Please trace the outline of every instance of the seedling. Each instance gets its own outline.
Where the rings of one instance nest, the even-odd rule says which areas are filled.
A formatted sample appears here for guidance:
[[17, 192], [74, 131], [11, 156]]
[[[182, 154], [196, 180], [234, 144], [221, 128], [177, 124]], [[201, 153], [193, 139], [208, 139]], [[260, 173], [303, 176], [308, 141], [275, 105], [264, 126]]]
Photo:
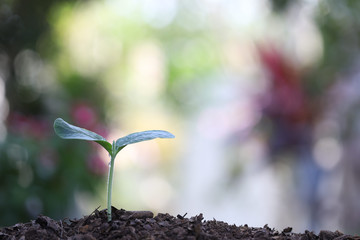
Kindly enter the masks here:
[[93, 141], [99, 144], [106, 149], [109, 154], [110, 158], [108, 178], [107, 185], [107, 211], [108, 221], [111, 221], [112, 216], [111, 211], [111, 205], [112, 187], [114, 166], [114, 162], [115, 158], [119, 151], [123, 149], [127, 145], [157, 138], [174, 138], [174, 135], [166, 131], [158, 130], [154, 130], [138, 132], [130, 134], [124, 137], [118, 139], [111, 144], [103, 137], [89, 130], [72, 125], [60, 118], [57, 118], [54, 122], [54, 130], [56, 134], [60, 137], [64, 139], [77, 139], [82, 140]]

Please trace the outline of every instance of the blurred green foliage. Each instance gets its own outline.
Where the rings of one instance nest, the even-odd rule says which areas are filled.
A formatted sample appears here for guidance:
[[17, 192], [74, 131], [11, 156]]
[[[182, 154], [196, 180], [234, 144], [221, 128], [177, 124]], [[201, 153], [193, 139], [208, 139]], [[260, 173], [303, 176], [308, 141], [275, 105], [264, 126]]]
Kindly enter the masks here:
[[[57, 117], [62, 117], [68, 121], [106, 136], [107, 129], [103, 126], [113, 109], [121, 109], [123, 114], [118, 114], [124, 119], [134, 119], [133, 115], [138, 113], [133, 106], [139, 99], [129, 86], [134, 73], [131, 59], [142, 44], [150, 42], [150, 49], [159, 48], [159, 55], [163, 54], [164, 60], [159, 70], [166, 73], [166, 79], [157, 85], [156, 80], [150, 78], [148, 84], [159, 96], [168, 99], [167, 103], [181, 110], [193, 110], [189, 105], [189, 91], [196, 82], [202, 81], [216, 71], [220, 62], [216, 37], [209, 30], [211, 24], [202, 20], [189, 2], [179, 2], [178, 11], [170, 23], [162, 26], [163, 22], [155, 16], [154, 21], [146, 21], [140, 17], [127, 16], [125, 10], [123, 15], [94, 1], [50, 1], [38, 0], [34, 2], [20, 1], [2, 1], [0, 6], [0, 65], [1, 83], [5, 84], [6, 102], [0, 108], [6, 110], [2, 119], [5, 128], [0, 145], [0, 166], [1, 180], [0, 203], [0, 225], [10, 225], [20, 221], [28, 221], [40, 213], [55, 218], [71, 217], [78, 214], [75, 198], [77, 192], [86, 192], [94, 196], [99, 185], [103, 186], [104, 177], [107, 167], [100, 158], [94, 146], [80, 143], [75, 145], [56, 139], [51, 129], [53, 120]], [[141, 4], [132, 12], [135, 16], [143, 8]], [[151, 101], [142, 100], [142, 104], [151, 104]], [[100, 14], [91, 18], [86, 14]], [[150, 109], [144, 105], [141, 109]], [[124, 6], [132, 4], [123, 2]], [[191, 22], [185, 19], [196, 20]]]
[[53, 120], [57, 117], [61, 116], [78, 124], [83, 124], [93, 130], [106, 134], [106, 129], [101, 125], [104, 119], [103, 98], [101, 86], [94, 84], [89, 84], [89, 80], [78, 74], [70, 71], [65, 75], [58, 73], [47, 61], [57, 54], [57, 49], [51, 34], [50, 15], [56, 6], [66, 2], [76, 5], [77, 1], [21, 1], [1, 1], [0, 9], [0, 82], [5, 84], [7, 102], [3, 102], [1, 108], [5, 115], [1, 118], [6, 130], [1, 131], [0, 154], [0, 227], [27, 221], [36, 217], [40, 213], [56, 218], [61, 218], [78, 215], [79, 211], [76, 206], [75, 193], [84, 192], [94, 195], [100, 183], [103, 184], [107, 168], [98, 155], [98, 151], [95, 146], [62, 141], [55, 136], [52, 129]]

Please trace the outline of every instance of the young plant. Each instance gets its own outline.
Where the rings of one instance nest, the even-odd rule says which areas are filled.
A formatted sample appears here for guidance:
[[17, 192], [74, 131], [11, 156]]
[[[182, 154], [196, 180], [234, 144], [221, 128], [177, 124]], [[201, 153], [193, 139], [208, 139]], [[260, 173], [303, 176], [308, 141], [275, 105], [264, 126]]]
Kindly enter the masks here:
[[123, 149], [127, 145], [157, 138], [174, 138], [174, 135], [166, 131], [158, 130], [153, 130], [133, 133], [126, 136], [118, 139], [111, 144], [103, 137], [89, 130], [72, 125], [60, 118], [57, 118], [54, 122], [54, 130], [56, 134], [60, 137], [64, 139], [78, 139], [82, 140], [93, 141], [99, 144], [106, 149], [109, 154], [110, 158], [108, 178], [107, 185], [107, 211], [108, 221], [111, 221], [112, 216], [111, 211], [111, 205], [112, 187], [114, 166], [114, 162], [115, 158], [119, 151]]

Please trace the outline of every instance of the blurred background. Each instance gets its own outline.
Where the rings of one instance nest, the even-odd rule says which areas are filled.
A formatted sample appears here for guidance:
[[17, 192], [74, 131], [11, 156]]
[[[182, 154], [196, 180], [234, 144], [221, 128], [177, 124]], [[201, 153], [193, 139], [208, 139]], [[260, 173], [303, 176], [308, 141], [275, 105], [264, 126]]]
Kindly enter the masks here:
[[156, 140], [128, 146], [117, 156], [112, 205], [129, 210], [147, 210], [192, 216], [203, 213], [205, 218], [225, 221], [231, 224], [259, 227], [266, 224], [280, 230], [291, 225], [294, 231], [329, 229], [360, 235], [360, 17], [360, 0], [254, 0], [250, 1], [210, 0], [99, 0], [95, 1], [45, 0], [1, 0], [0, 8], [0, 226], [6, 226], [36, 218], [39, 213], [56, 219], [78, 217], [89, 214], [97, 207], [106, 208], [106, 179], [109, 159], [104, 150], [89, 142], [63, 140], [54, 135], [52, 125], [55, 118], [60, 117], [73, 124], [95, 131], [111, 141], [132, 132], [155, 129], [168, 130], [177, 136], [174, 140]]

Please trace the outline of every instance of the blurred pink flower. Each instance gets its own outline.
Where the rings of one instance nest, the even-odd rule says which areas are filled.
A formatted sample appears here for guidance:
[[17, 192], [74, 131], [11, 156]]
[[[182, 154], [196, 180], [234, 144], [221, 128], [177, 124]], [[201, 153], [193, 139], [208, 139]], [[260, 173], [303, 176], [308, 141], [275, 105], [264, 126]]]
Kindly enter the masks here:
[[50, 133], [51, 125], [48, 121], [40, 117], [32, 116], [28, 116], [18, 112], [14, 112], [9, 115], [8, 120], [8, 127], [10, 131], [16, 134], [23, 135], [24, 137], [28, 136], [39, 140], [42, 140], [48, 137]]
[[80, 102], [75, 104], [72, 108], [71, 112], [71, 116], [75, 124], [84, 128], [91, 130], [97, 122], [98, 119], [95, 110], [87, 104], [82, 102]]
[[101, 123], [100, 124], [99, 119], [95, 110], [95, 109], [90, 106], [86, 103], [82, 102], [78, 102], [72, 107], [71, 114], [74, 124], [80, 127], [85, 128], [98, 134], [106, 138], [108, 134], [107, 128]]

